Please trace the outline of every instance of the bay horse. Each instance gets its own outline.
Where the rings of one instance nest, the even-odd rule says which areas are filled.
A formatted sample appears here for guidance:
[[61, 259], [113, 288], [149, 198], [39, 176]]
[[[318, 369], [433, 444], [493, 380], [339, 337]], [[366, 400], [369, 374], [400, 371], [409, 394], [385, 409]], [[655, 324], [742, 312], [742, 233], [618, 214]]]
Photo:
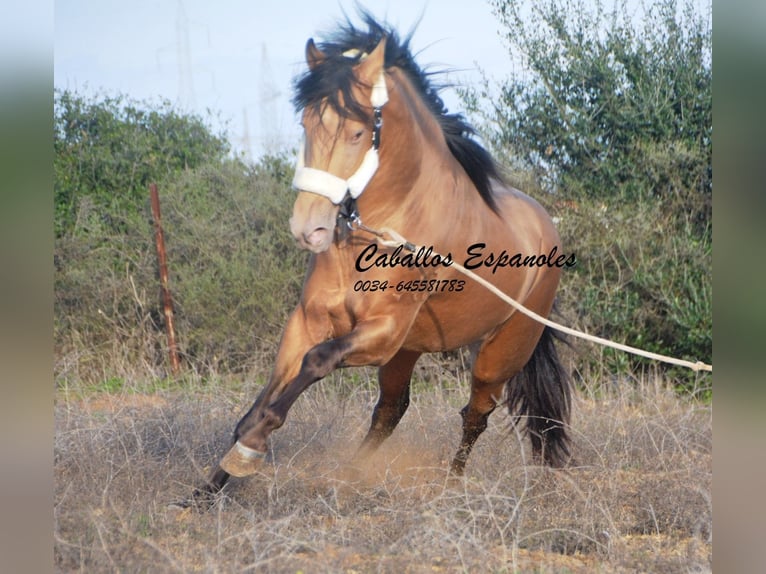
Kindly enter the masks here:
[[[282, 426], [292, 405], [307, 388], [340, 367], [378, 366], [379, 396], [369, 429], [356, 454], [359, 460], [371, 455], [394, 429], [408, 408], [410, 378], [419, 355], [469, 346], [473, 352], [470, 397], [462, 414], [462, 439], [449, 469], [456, 475], [462, 474], [473, 446], [498, 403], [507, 405], [515, 423], [523, 422], [537, 460], [552, 466], [563, 466], [569, 458], [570, 382], [557, 356], [552, 330], [520, 314], [450, 267], [453, 261], [462, 261], [533, 311], [547, 317], [552, 310], [562, 268], [551, 263], [561, 243], [551, 218], [536, 201], [505, 183], [490, 154], [473, 139], [474, 132], [461, 115], [448, 113], [428, 75], [415, 62], [409, 48], [411, 33], [401, 42], [397, 33], [363, 12], [367, 31], [347, 22], [319, 46], [310, 38], [304, 51], [308, 70], [296, 80], [294, 103], [301, 115], [305, 141], [299, 154], [293, 183], [298, 192], [289, 226], [298, 244], [312, 253], [301, 297], [285, 326], [271, 378], [236, 427], [232, 445], [208, 480], [207, 493], [219, 491], [231, 476], [242, 477], [255, 473], [264, 459], [270, 434]], [[391, 228], [422, 247], [416, 251], [382, 246], [372, 229]], [[525, 254], [524, 263], [511, 264], [510, 254]]]

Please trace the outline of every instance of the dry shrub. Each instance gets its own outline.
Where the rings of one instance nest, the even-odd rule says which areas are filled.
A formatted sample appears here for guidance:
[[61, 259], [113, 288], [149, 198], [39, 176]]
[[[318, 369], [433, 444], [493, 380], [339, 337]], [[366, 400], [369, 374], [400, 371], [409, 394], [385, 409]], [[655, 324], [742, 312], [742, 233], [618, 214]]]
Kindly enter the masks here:
[[370, 371], [339, 374], [309, 390], [296, 404], [284, 427], [272, 436], [270, 459], [257, 476], [232, 481], [210, 511], [180, 510], [167, 506], [200, 484], [226, 446], [234, 422], [249, 404], [255, 389], [235, 394], [222, 382], [179, 391], [144, 394], [128, 392], [82, 396], [60, 391], [56, 407], [55, 478], [55, 558], [58, 571], [84, 571], [453, 572], [467, 571], [566, 572], [709, 572], [711, 555], [712, 408], [680, 397], [657, 382], [598, 390], [578, 399], [573, 424], [576, 462], [565, 471], [551, 471], [530, 464], [527, 442], [508, 428], [508, 416], [498, 411], [475, 448], [464, 479], [450, 479], [447, 464], [459, 441], [460, 419], [456, 407], [466, 400], [468, 391], [451, 378], [429, 389], [418, 383], [408, 414], [372, 462], [359, 469], [348, 462], [367, 428], [376, 391]]
[[[288, 193], [292, 161], [282, 157], [266, 158], [253, 167], [233, 160], [202, 165], [180, 173], [159, 188], [177, 342], [184, 369], [207, 376], [248, 372], [267, 364], [260, 359], [264, 353], [274, 354], [287, 316], [297, 302], [306, 266], [306, 252], [296, 249], [287, 224], [295, 195]], [[136, 372], [143, 378], [166, 377], [167, 344], [148, 191], [140, 211], [123, 231], [95, 225], [86, 232], [56, 237], [54, 256], [54, 351], [56, 380], [60, 385], [86, 383], [97, 385], [112, 378], [130, 379]], [[77, 203], [83, 218], [95, 208], [87, 196]]]

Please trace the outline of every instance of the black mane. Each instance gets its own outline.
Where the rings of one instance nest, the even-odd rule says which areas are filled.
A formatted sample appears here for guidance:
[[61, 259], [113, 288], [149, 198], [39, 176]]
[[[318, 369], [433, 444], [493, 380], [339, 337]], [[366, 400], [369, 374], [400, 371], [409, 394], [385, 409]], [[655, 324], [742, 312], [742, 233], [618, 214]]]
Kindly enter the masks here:
[[[324, 41], [317, 45], [326, 57], [321, 63], [296, 79], [293, 103], [298, 111], [324, 101], [343, 117], [353, 117], [366, 121], [370, 119], [364, 105], [354, 99], [352, 89], [354, 84], [353, 67], [359, 62], [359, 57], [349, 57], [343, 54], [351, 50], [370, 53], [385, 36], [385, 68], [396, 67], [404, 71], [440, 124], [449, 149], [464, 169], [485, 202], [494, 212], [499, 211], [491, 187], [491, 179], [502, 180], [498, 167], [488, 152], [472, 138], [477, 133], [461, 114], [450, 114], [438, 94], [439, 88], [430, 81], [431, 73], [427, 73], [416, 64], [409, 48], [412, 32], [400, 41], [398, 33], [393, 28], [382, 25], [367, 11], [359, 11], [368, 29], [364, 31], [357, 28], [348, 19]], [[340, 93], [346, 105], [341, 105]]]

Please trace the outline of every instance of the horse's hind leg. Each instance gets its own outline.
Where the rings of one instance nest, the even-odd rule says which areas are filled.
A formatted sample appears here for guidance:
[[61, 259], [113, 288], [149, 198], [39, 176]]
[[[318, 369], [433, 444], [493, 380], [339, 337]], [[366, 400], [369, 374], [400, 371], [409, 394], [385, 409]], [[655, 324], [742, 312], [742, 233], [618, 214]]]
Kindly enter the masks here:
[[463, 420], [463, 433], [461, 443], [450, 466], [450, 471], [457, 476], [462, 475], [468, 458], [476, 441], [487, 427], [489, 416], [495, 408], [503, 390], [504, 380], [498, 383], [481, 380], [474, 375], [472, 379], [472, 387], [469, 402], [460, 412]]
[[376, 451], [379, 446], [390, 436], [409, 406], [409, 391], [411, 376], [416, 362], [420, 355], [419, 352], [400, 350], [388, 363], [379, 368], [378, 375], [380, 393], [378, 401], [374, 409], [370, 428], [355, 456], [355, 460], [363, 460]]
[[[518, 313], [514, 315], [482, 344], [474, 362], [470, 398], [468, 403], [461, 411], [463, 422], [463, 433], [461, 443], [451, 464], [450, 471], [456, 475], [462, 475], [468, 458], [475, 443], [481, 434], [487, 427], [488, 417], [502, 399], [504, 387], [507, 381], [522, 369], [532, 354], [544, 326]], [[513, 355], [509, 357], [509, 350], [514, 350]]]

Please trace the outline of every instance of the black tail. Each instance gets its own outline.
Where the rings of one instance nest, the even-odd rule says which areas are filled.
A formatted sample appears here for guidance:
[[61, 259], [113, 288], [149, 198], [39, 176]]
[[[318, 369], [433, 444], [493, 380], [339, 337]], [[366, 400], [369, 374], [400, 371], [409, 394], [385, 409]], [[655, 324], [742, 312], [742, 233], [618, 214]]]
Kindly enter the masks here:
[[515, 426], [522, 419], [526, 421], [525, 431], [530, 437], [535, 457], [554, 467], [564, 466], [570, 458], [569, 444], [570, 440], [566, 431], [570, 419], [571, 397], [571, 385], [569, 377], [560, 362], [554, 341], [564, 339], [558, 333], [546, 326], [530, 360], [520, 372], [507, 382], [505, 389], [506, 402]]

